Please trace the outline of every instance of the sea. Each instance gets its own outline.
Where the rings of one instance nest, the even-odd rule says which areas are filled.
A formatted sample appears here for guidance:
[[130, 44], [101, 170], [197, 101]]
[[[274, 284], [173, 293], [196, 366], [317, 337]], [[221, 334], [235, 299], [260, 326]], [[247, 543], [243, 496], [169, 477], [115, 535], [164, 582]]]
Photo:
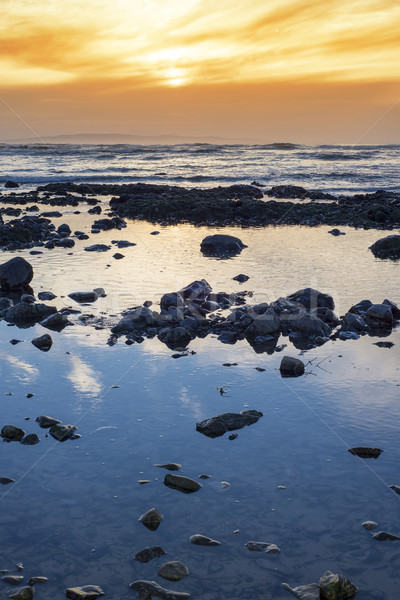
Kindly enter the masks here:
[[0, 144], [0, 184], [10, 179], [20, 184], [31, 187], [51, 182], [97, 182], [112, 183], [143, 182], [176, 185], [187, 187], [209, 187], [256, 181], [270, 187], [286, 183], [329, 192], [350, 194], [370, 192], [380, 189], [399, 192], [400, 188], [400, 145], [326, 145], [310, 146], [287, 143], [278, 143], [263, 145], [218, 145], [206, 144], [154, 145], [101, 145], [39, 144], [15, 145]]
[[[56, 297], [45, 304], [73, 310], [68, 327], [57, 333], [38, 323], [25, 329], [0, 320], [0, 426], [13, 425], [39, 436], [41, 442], [30, 447], [16, 442], [0, 442], [0, 477], [15, 481], [0, 482], [1, 576], [19, 575], [23, 586], [34, 576], [48, 577], [48, 582], [35, 584], [35, 599], [63, 598], [68, 588], [95, 584], [103, 589], [105, 600], [135, 600], [139, 594], [128, 586], [138, 580], [155, 581], [164, 588], [189, 595], [194, 600], [286, 600], [294, 597], [282, 584], [293, 588], [319, 582], [326, 570], [346, 577], [359, 589], [356, 600], [397, 600], [399, 593], [400, 541], [373, 539], [373, 534], [383, 530], [400, 537], [400, 497], [389, 485], [400, 486], [400, 329], [350, 340], [332, 339], [310, 350], [301, 350], [282, 334], [276, 352], [258, 351], [242, 339], [234, 344], [221, 343], [216, 334], [194, 339], [184, 352], [169, 349], [156, 337], [128, 345], [124, 336], [110, 344], [110, 330], [125, 310], [150, 302], [157, 311], [162, 294], [180, 289], [194, 280], [206, 279], [214, 291], [244, 292], [247, 304], [271, 302], [308, 286], [332, 295], [339, 318], [363, 298], [379, 304], [386, 298], [400, 305], [400, 261], [376, 259], [368, 247], [388, 232], [340, 227], [344, 236], [330, 236], [329, 226], [200, 227], [189, 224], [161, 225], [126, 219], [126, 228], [92, 233], [92, 207], [83, 200], [78, 207], [55, 207], [62, 215], [52, 217], [53, 225], [70, 224], [75, 247], [2, 251], [0, 264], [20, 255], [33, 265], [32, 294], [51, 290]], [[82, 146], [38, 145], [0, 146], [0, 181], [20, 182], [20, 189], [3, 189], [3, 196], [55, 181], [128, 183], [139, 181], [201, 187], [257, 182], [268, 187], [288, 183], [343, 194], [367, 193], [380, 189], [400, 191], [399, 146], [303, 146], [288, 144], [245, 146], [182, 145], [176, 146]], [[257, 423], [237, 431], [235, 440], [225, 435], [212, 440], [196, 431], [196, 423], [217, 414], [251, 409], [264, 413]], [[202, 256], [201, 239], [216, 232], [239, 236], [247, 248], [228, 260]], [[168, 462], [182, 465], [177, 473], [200, 482], [203, 488], [189, 495], [163, 485]], [[35, 421], [42, 414], [75, 426], [80, 438], [58, 442]], [[279, 367], [284, 355], [302, 359], [306, 374], [297, 378], [281, 378]], [[157, 571], [166, 561], [181, 561], [190, 573], [180, 581], [165, 580]], [[102, 287], [105, 294], [89, 305], [77, 304], [68, 294]], [[138, 519], [152, 507], [164, 515], [158, 530], [150, 531]], [[134, 559], [138, 551], [159, 545], [167, 553], [144, 564]], [[362, 446], [383, 450], [378, 458], [359, 458], [347, 449]], [[54, 340], [50, 351], [42, 352], [30, 342], [47, 332]], [[219, 546], [196, 546], [188, 540], [197, 533], [220, 541]], [[276, 545], [279, 553], [249, 551], [249, 541]], [[123, 258], [115, 259], [115, 240], [126, 240], [137, 244], [120, 250]], [[0, 578], [0, 596], [5, 598], [16, 589]], [[106, 252], [86, 252], [92, 243], [110, 246]], [[109, 211], [108, 197], [98, 197], [103, 217]], [[233, 278], [242, 272], [250, 278], [243, 284]], [[80, 241], [73, 232], [85, 232], [90, 239]], [[50, 207], [38, 203], [37, 215]], [[361, 524], [374, 521], [370, 531]]]

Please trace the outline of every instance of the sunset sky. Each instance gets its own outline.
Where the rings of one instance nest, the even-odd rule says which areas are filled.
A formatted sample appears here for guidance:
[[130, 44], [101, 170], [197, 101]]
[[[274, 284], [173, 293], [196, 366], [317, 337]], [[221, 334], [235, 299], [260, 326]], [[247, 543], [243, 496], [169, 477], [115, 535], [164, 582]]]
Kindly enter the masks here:
[[397, 0], [253, 0], [69, 0], [0, 0], [0, 140], [78, 133], [118, 133], [155, 136], [167, 134], [200, 137], [246, 138], [268, 142], [279, 141], [316, 143], [400, 143], [400, 53], [399, 48], [400, 6]]

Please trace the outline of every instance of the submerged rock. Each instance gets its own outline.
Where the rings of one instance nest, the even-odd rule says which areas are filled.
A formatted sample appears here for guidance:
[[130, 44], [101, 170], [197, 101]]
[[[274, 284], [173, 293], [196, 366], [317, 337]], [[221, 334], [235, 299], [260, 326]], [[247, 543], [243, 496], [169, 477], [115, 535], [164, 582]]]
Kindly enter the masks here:
[[195, 534], [191, 536], [189, 540], [192, 544], [204, 546], [218, 546], [222, 543], [216, 540], [200, 534]]
[[[15, 479], [14, 479], [7, 477], [0, 477], [0, 484], [5, 485], [15, 482]], [[3, 579], [4, 581], [4, 578]]]
[[361, 524], [363, 528], [367, 530], [371, 530], [377, 527], [377, 523], [373, 521], [366, 521]]
[[21, 440], [21, 444], [26, 445], [35, 445], [40, 442], [40, 438], [38, 437], [36, 433], [31, 433], [27, 435]]
[[380, 448], [360, 447], [354, 447], [347, 450], [352, 454], [362, 458], [378, 458], [383, 451], [384, 450], [378, 449]]
[[314, 583], [309, 584], [292, 588], [286, 583], [281, 584], [286, 590], [290, 592], [294, 595], [301, 600], [320, 600], [320, 587], [318, 584]]
[[206, 256], [226, 257], [233, 256], [240, 253], [246, 246], [238, 237], [222, 234], [213, 235], [207, 236], [202, 240], [200, 248], [202, 253]]
[[164, 483], [166, 486], [184, 493], [192, 493], [197, 491], [202, 488], [202, 485], [198, 482], [194, 480], [187, 477], [171, 474], [173, 473], [167, 473], [164, 478]]
[[358, 588], [353, 585], [347, 578], [339, 574], [335, 574], [330, 571], [326, 571], [321, 578], [319, 583], [320, 587], [320, 596], [321, 600], [352, 600], [358, 592]]
[[173, 591], [165, 588], [159, 584], [153, 581], [143, 580], [138, 580], [132, 583], [131, 583], [129, 587], [134, 590], [139, 592], [139, 598], [141, 592], [147, 593], [152, 598], [153, 596], [165, 599], [166, 600], [186, 600], [190, 598], [190, 594], [186, 593]]
[[171, 471], [180, 471], [182, 467], [182, 465], [177, 463], [168, 463], [164, 464], [158, 464], [152, 465], [156, 467], [164, 468]]
[[381, 531], [372, 535], [373, 538], [379, 541], [393, 541], [400, 540], [400, 537], [394, 534], [385, 531]]
[[18, 326], [23, 327], [29, 326], [57, 312], [57, 308], [56, 307], [38, 303], [33, 303], [19, 302], [12, 307], [6, 312], [5, 319], [9, 322], [14, 323]]
[[104, 595], [104, 593], [100, 586], [93, 585], [86, 585], [81, 587], [67, 588], [66, 593], [65, 591], [67, 597], [73, 600], [93, 600], [98, 597]]
[[250, 541], [245, 544], [249, 551], [263, 552], [271, 554], [276, 554], [280, 553], [280, 550], [277, 545], [269, 543], [263, 542], [258, 542]]
[[142, 550], [135, 555], [134, 560], [144, 563], [148, 562], [154, 558], [159, 558], [167, 553], [159, 546], [155, 546], [153, 547], [147, 547]]
[[163, 519], [163, 515], [155, 508], [151, 508], [142, 515], [138, 520], [144, 524], [149, 530], [153, 531], [157, 530], [159, 526]]
[[159, 576], [171, 581], [178, 581], [189, 574], [189, 570], [182, 562], [178, 561], [169, 561], [164, 563], [159, 567], [157, 572]]
[[72, 437], [77, 429], [78, 428], [72, 425], [64, 425], [59, 423], [51, 426], [49, 432], [52, 437], [58, 441], [63, 442]]
[[319, 307], [325, 307], [334, 310], [334, 306], [335, 307], [333, 298], [328, 294], [319, 291], [312, 288], [304, 288], [288, 296], [288, 299], [297, 303], [301, 304], [308, 310]]
[[205, 435], [213, 438], [218, 437], [229, 431], [243, 428], [244, 427], [256, 423], [264, 414], [255, 410], [247, 410], [240, 413], [224, 413], [205, 420], [196, 424], [196, 430]]
[[22, 290], [28, 286], [33, 277], [33, 268], [30, 263], [23, 258], [17, 256], [0, 265], [0, 288], [7, 291]]
[[38, 422], [39, 426], [42, 428], [49, 428], [54, 425], [61, 423], [61, 421], [57, 419], [50, 417], [46, 415], [41, 415], [36, 418], [35, 421]]
[[18, 588], [13, 592], [9, 594], [9, 598], [13, 599], [14, 600], [32, 600], [34, 593], [34, 588], [29, 586], [24, 586], [19, 588]]

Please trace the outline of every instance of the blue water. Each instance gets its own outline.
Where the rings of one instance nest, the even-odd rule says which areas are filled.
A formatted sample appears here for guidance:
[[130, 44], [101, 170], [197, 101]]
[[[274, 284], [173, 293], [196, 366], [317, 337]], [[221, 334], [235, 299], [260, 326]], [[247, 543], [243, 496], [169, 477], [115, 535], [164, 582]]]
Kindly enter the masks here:
[[358, 146], [309, 146], [290, 144], [248, 145], [226, 145], [192, 144], [146, 146], [136, 145], [84, 145], [54, 144], [10, 145], [0, 144], [0, 184], [10, 179], [29, 186], [58, 181], [123, 183], [140, 181], [144, 182], [176, 184], [189, 187], [205, 187], [238, 183], [251, 183], [254, 179], [268, 187], [290, 183], [312, 189], [319, 189], [334, 193], [347, 193], [372, 192], [378, 189], [400, 191], [400, 145]]

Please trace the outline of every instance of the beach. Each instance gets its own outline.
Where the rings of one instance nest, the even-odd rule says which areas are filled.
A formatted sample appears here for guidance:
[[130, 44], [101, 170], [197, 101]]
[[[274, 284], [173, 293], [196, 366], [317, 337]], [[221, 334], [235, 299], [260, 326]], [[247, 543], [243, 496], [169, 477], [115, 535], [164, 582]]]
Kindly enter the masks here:
[[[400, 191], [396, 163], [400, 147], [237, 147], [197, 146], [162, 148], [71, 147], [61, 146], [55, 166], [51, 149], [45, 147], [4, 148], [1, 199], [2, 265], [18, 257], [32, 266], [32, 277], [13, 291], [3, 281], [0, 300], [11, 299], [13, 306], [2, 305], [0, 328], [2, 427], [12, 425], [38, 437], [38, 443], [26, 444], [3, 437], [0, 477], [13, 479], [0, 489], [3, 551], [1, 565], [8, 575], [47, 576], [46, 585], [36, 584], [35, 598], [62, 597], [66, 589], [87, 585], [100, 586], [108, 600], [137, 598], [135, 581], [155, 581], [166, 588], [204, 600], [281, 600], [292, 597], [287, 589], [318, 582], [326, 571], [344, 574], [357, 587], [359, 600], [382, 600], [396, 597], [398, 552], [396, 540], [373, 538], [379, 530], [398, 536], [398, 478], [399, 313], [399, 260], [377, 257], [370, 248], [378, 239], [397, 234], [400, 224]], [[216, 415], [257, 411], [257, 419], [214, 436], [205, 435], [198, 424]], [[203, 240], [214, 235], [238, 238], [243, 246], [228, 252], [205, 252]], [[58, 327], [43, 326], [44, 318], [18, 316], [15, 306], [22, 303], [31, 308], [44, 303], [50, 316], [58, 315]], [[178, 581], [164, 580], [157, 571], [165, 561], [182, 561], [190, 573]], [[61, 442], [35, 419], [46, 415], [73, 427]], [[202, 485], [190, 494], [164, 482], [169, 472]], [[303, 375], [283, 378], [280, 366], [285, 355], [304, 364]], [[164, 517], [155, 531], [148, 528], [138, 519], [153, 507]], [[142, 549], [160, 546], [166, 554], [144, 563], [134, 558]], [[221, 543], [207, 547], [188, 541], [198, 533]], [[381, 449], [376, 458], [348, 452], [353, 448]], [[30, 343], [44, 335], [52, 337], [50, 350]], [[383, 306], [392, 319], [383, 322], [371, 306]], [[303, 318], [319, 328], [305, 333], [299, 324]], [[367, 323], [351, 327], [349, 312]], [[4, 168], [18, 155], [20, 162], [13, 170]], [[262, 542], [262, 549], [249, 549], [249, 542]], [[361, 525], [369, 520], [377, 525], [370, 530]], [[159, 465], [178, 465], [175, 472]]]

